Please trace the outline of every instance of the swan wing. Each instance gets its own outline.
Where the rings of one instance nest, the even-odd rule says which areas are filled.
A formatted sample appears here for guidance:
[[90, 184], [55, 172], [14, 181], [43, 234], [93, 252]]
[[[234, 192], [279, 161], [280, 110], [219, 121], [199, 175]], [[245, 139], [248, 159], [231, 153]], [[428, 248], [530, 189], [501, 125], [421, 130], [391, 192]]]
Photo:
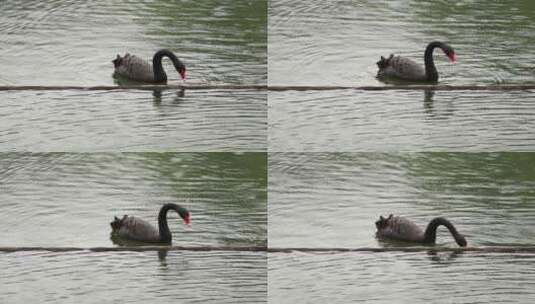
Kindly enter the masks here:
[[121, 226], [118, 231], [119, 236], [130, 239], [139, 241], [152, 242], [157, 242], [160, 238], [158, 229], [146, 221], [142, 219], [131, 216], [127, 216], [123, 221]]
[[426, 78], [425, 70], [423, 66], [408, 58], [399, 56], [393, 56], [385, 61], [381, 61], [384, 67], [380, 69], [378, 75], [385, 77], [393, 77], [408, 80], [425, 80]]
[[422, 229], [416, 224], [410, 220], [406, 218], [402, 217], [393, 217], [393, 225], [395, 230], [399, 235], [403, 239], [411, 241], [419, 241], [423, 240], [424, 233]]
[[120, 58], [119, 64], [115, 68], [115, 73], [119, 75], [130, 79], [147, 82], [154, 82], [154, 74], [152, 65], [150, 63], [143, 59], [134, 55], [126, 54], [124, 57]]
[[409, 241], [419, 241], [423, 240], [424, 233], [421, 228], [411, 221], [403, 217], [395, 216], [389, 220], [385, 228], [378, 230], [377, 234], [380, 237]]

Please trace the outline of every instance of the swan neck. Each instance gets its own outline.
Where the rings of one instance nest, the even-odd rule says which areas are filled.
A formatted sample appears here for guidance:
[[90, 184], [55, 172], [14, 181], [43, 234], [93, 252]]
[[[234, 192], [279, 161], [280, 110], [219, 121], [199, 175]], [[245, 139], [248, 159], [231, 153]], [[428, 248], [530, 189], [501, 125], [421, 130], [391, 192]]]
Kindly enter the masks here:
[[436, 241], [436, 233], [438, 226], [442, 225], [448, 228], [448, 229], [456, 241], [458, 245], [462, 246], [466, 246], [466, 241], [462, 235], [461, 236], [451, 222], [446, 219], [442, 217], [437, 217], [432, 220], [428, 225], [425, 232], [424, 237], [424, 243], [430, 243], [434, 244]]
[[156, 82], [167, 82], [167, 76], [164, 70], [162, 65], [162, 61], [163, 57], [168, 57], [172, 61], [174, 66], [177, 71], [185, 69], [185, 65], [177, 58], [175, 54], [168, 50], [162, 49], [155, 53], [153, 60], [153, 65], [154, 77]]
[[436, 67], [434, 63], [433, 54], [434, 49], [437, 47], [441, 47], [442, 43], [438, 42], [430, 42], [426, 48], [424, 55], [425, 71], [427, 79], [427, 80], [432, 81], [438, 81], [438, 73]]
[[167, 214], [170, 209], [172, 209], [170, 205], [165, 204], [161, 209], [158, 216], [158, 220], [159, 230], [160, 240], [163, 242], [170, 243], [172, 239], [171, 233], [169, 228], [168, 225], [167, 218]]
[[157, 52], [156, 52], [153, 58], [153, 69], [155, 82], [163, 82], [167, 81], [167, 76], [163, 68], [162, 64], [162, 60], [164, 56], [170, 57], [169, 56], [170, 52], [166, 50], [161, 50]]

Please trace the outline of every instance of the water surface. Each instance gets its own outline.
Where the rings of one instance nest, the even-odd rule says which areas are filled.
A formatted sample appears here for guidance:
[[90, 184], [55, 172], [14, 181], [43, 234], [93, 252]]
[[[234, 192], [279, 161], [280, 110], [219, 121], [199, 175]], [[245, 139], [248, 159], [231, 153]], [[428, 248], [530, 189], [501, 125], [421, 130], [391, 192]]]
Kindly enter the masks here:
[[535, 299], [534, 285], [535, 279], [535, 256], [520, 254], [458, 254], [446, 253], [437, 255], [423, 252], [419, 253], [349, 253], [327, 254], [276, 254], [270, 253], [268, 257], [268, 282], [269, 286], [268, 297], [270, 303], [404, 303], [532, 303]]
[[[379, 86], [386, 85], [375, 79], [379, 57], [393, 53], [403, 55], [423, 64], [423, 51], [429, 42], [437, 40], [449, 43], [456, 51], [458, 62], [455, 66], [439, 50], [434, 54], [440, 77], [439, 84], [457, 85], [534, 84], [534, 50], [531, 46], [535, 40], [535, 4], [531, 1], [502, 2], [462, 1], [453, 2], [436, 0], [428, 1], [332, 1], [274, 0], [269, 3], [269, 85], [318, 85]], [[535, 111], [532, 91], [503, 92], [468, 92], [458, 91], [429, 93], [420, 92], [400, 92], [335, 91], [331, 92], [269, 92], [270, 151], [419, 151], [423, 150], [460, 151], [534, 151], [533, 118]]]
[[191, 211], [192, 228], [187, 228], [176, 214], [168, 213], [170, 229], [173, 235], [173, 244], [186, 246], [201, 245], [232, 245], [236, 246], [265, 245], [267, 241], [266, 204], [266, 155], [262, 153], [137, 153], [91, 154], [62, 153], [42, 154], [0, 153], [0, 202], [0, 246], [73, 246], [77, 247], [114, 246], [110, 238], [110, 222], [114, 216], [135, 215], [157, 226], [157, 216], [161, 206], [169, 202], [180, 204]]
[[[264, 84], [267, 80], [267, 1], [169, 1], [72, 1], [2, 1], [0, 21], [0, 85], [107, 85], [120, 84], [112, 78], [113, 68], [112, 60], [118, 54], [131, 53], [150, 60], [158, 49], [166, 48], [174, 52], [185, 62], [188, 72], [186, 84]], [[118, 92], [83, 91], [5, 92], [0, 93], [0, 113], [1, 121], [0, 150], [6, 151], [165, 151], [265, 151], [266, 92], [231, 92], [209, 91], [186, 92], [186, 98], [180, 98], [180, 93], [167, 91], [162, 93], [140, 92], [131, 90]], [[164, 68], [168, 74], [168, 84], [182, 84], [169, 59], [164, 59]]]
[[535, 96], [532, 91], [495, 92], [491, 91], [370, 91], [337, 90], [321, 92], [316, 91], [300, 92], [293, 91], [279, 92], [269, 92], [269, 151], [331, 151], [335, 152], [346, 151], [350, 152], [359, 151], [531, 151], [535, 149]]
[[201, 90], [173, 91], [175, 90], [155, 91], [126, 90], [122, 91], [12, 91], [0, 92], [0, 116], [1, 120], [0, 143], [0, 151], [29, 151], [33, 152], [64, 151], [86, 152], [103, 151], [266, 151], [267, 116], [266, 93], [261, 91]]
[[[535, 153], [269, 153], [269, 247], [276, 247], [345, 248], [407, 246], [412, 244], [379, 241], [374, 237], [376, 220], [381, 215], [396, 214], [408, 217], [423, 227], [434, 217], [443, 216], [451, 220], [460, 232], [465, 235], [469, 246], [534, 246], [535, 234], [532, 228], [535, 218]], [[416, 252], [382, 252], [268, 253], [268, 301], [274, 303], [346, 303], [350, 302], [379, 303], [529, 303], [535, 301], [535, 254], [493, 254], [444, 252], [438, 253], [422, 251]], [[438, 246], [458, 248], [445, 227], [439, 227], [437, 238]]]
[[[395, 244], [379, 242], [375, 237], [375, 222], [380, 215], [396, 214], [408, 217], [423, 227], [434, 217], [442, 216], [451, 220], [460, 232], [466, 236], [469, 246], [495, 246], [504, 245], [519, 246], [535, 244], [535, 233], [532, 228], [535, 218], [535, 153], [271, 153], [269, 161], [269, 247], [345, 247], [349, 248], [390, 246]], [[437, 241], [438, 245], [458, 247], [446, 228], [442, 227], [438, 231]]]
[[0, 254], [0, 266], [2, 270], [0, 281], [2, 288], [0, 299], [1, 303], [28, 303], [38, 299], [42, 303], [93, 303], [97, 302], [150, 303], [266, 303], [267, 283], [266, 253], [193, 252], [173, 252], [167, 254], [154, 252], [103, 252], [99, 253], [77, 252], [66, 253], [34, 252], [22, 252], [7, 254]]
[[275, 0], [269, 2], [269, 83], [284, 85], [294, 84], [309, 85], [382, 85], [375, 77], [377, 70], [376, 62], [382, 56], [387, 56], [392, 53], [403, 55], [422, 63], [425, 46], [433, 40], [448, 42], [456, 51], [458, 63], [453, 66], [440, 50], [435, 52], [435, 59], [441, 79], [439, 83], [456, 85], [465, 84], [533, 83], [533, 61], [535, 50], [531, 47], [535, 38], [535, 2], [526, 0], [513, 2], [503, 1], [459, 1], [453, 2], [436, 0], [428, 1], [407, 1], [397, 0], [367, 1]]
[[[189, 83], [265, 83], [267, 78], [267, 1], [235, 1], [231, 0], [185, 1], [139, 1], [101, 0], [88, 2], [70, 1], [3, 1], [0, 19], [0, 85], [81, 85], [114, 84], [112, 60], [118, 54], [130, 53], [149, 60], [158, 49], [168, 48], [186, 63]], [[169, 83], [177, 83], [179, 78], [170, 61], [165, 58], [163, 67], [169, 74]]]

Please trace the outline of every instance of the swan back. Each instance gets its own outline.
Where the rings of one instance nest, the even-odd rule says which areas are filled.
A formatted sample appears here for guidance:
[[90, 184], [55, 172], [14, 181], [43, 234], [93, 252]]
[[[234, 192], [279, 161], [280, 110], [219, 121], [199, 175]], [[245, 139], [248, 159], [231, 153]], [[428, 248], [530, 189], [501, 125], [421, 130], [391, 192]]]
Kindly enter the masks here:
[[390, 77], [413, 81], [417, 81], [426, 80], [426, 73], [424, 67], [411, 59], [405, 57], [390, 55], [390, 57], [388, 58], [381, 57], [381, 60], [377, 62], [379, 69], [377, 76], [379, 78], [386, 78]]
[[128, 53], [123, 57], [117, 54], [117, 58], [113, 61], [115, 68], [115, 74], [124, 77], [134, 80], [146, 82], [155, 82], [154, 73], [152, 65], [147, 61], [137, 56]]
[[160, 240], [159, 230], [152, 225], [146, 221], [138, 217], [130, 216], [125, 215], [118, 223], [116, 221], [112, 222], [113, 231], [121, 237], [139, 241], [148, 242], [159, 242]]
[[417, 225], [413, 222], [408, 219], [403, 217], [391, 215], [386, 219], [381, 216], [379, 221], [376, 222], [377, 231], [376, 234], [378, 238], [387, 238], [399, 240], [419, 242], [424, 239], [424, 231]]

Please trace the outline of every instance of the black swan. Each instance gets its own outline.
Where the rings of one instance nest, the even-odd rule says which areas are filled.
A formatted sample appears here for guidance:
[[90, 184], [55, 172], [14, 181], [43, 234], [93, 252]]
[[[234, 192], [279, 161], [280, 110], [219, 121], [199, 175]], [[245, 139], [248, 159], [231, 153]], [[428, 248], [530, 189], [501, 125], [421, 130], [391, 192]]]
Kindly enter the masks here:
[[456, 61], [455, 53], [452, 47], [444, 43], [437, 41], [433, 41], [427, 45], [424, 55], [425, 70], [421, 65], [410, 59], [405, 57], [391, 55], [387, 58], [381, 56], [381, 60], [376, 63], [379, 69], [377, 76], [378, 79], [391, 78], [413, 81], [420, 81], [437, 82], [439, 78], [438, 73], [433, 60], [433, 52], [436, 47], [440, 47], [452, 62]]
[[112, 233], [122, 238], [143, 242], [160, 243], [171, 243], [172, 239], [172, 236], [167, 223], [167, 212], [170, 210], [175, 210], [184, 221], [185, 225], [190, 225], [190, 215], [188, 210], [181, 206], [169, 203], [162, 206], [158, 216], [158, 229], [146, 221], [136, 217], [124, 215], [122, 219], [115, 217], [113, 222], [110, 223], [112, 229]]
[[162, 58], [165, 56], [171, 59], [175, 68], [178, 72], [182, 80], [186, 78], [186, 70], [185, 66], [170, 50], [163, 49], [156, 52], [153, 58], [152, 66], [149, 62], [134, 55], [127, 53], [122, 57], [119, 55], [112, 61], [115, 68], [114, 75], [123, 77], [137, 81], [155, 83], [167, 83], [167, 76], [162, 66]]
[[381, 216], [379, 220], [375, 222], [377, 230], [376, 234], [378, 238], [391, 239], [405, 241], [416, 242], [426, 244], [435, 244], [436, 238], [436, 231], [438, 226], [443, 225], [447, 227], [455, 239], [458, 245], [464, 247], [468, 244], [463, 235], [459, 234], [458, 232], [451, 222], [442, 217], [438, 217], [431, 220], [426, 229], [425, 232], [413, 222], [406, 218], [390, 214], [388, 218]]

